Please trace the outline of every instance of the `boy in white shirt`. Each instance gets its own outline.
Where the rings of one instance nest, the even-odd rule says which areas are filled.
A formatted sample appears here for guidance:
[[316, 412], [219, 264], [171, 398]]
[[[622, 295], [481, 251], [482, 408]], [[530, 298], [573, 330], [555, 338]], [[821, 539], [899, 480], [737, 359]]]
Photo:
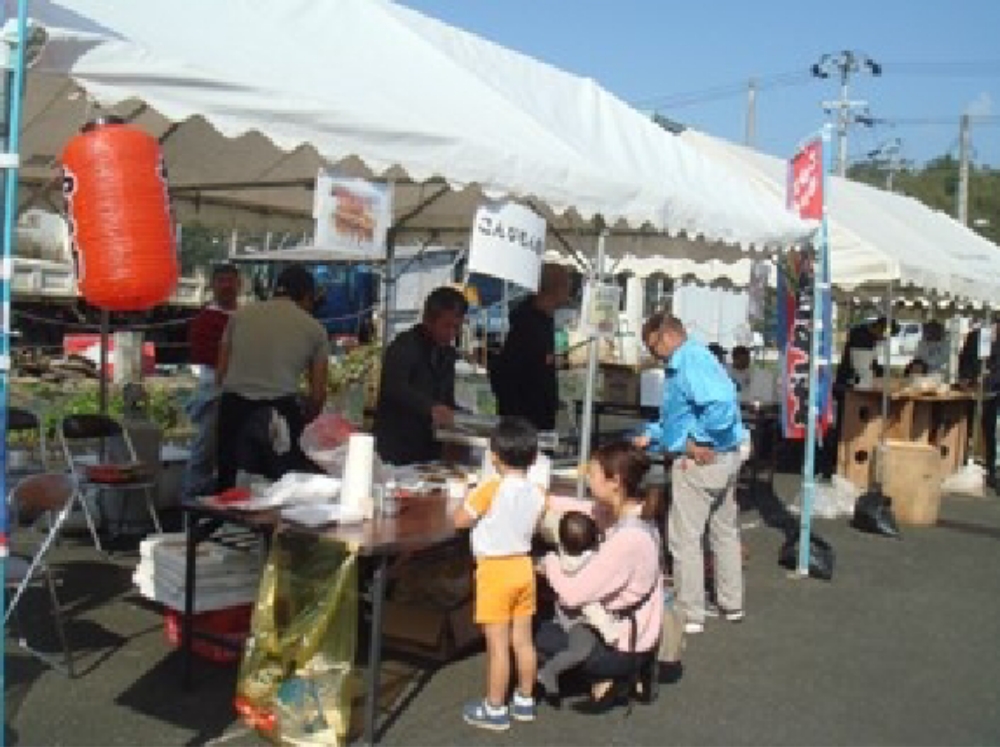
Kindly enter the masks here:
[[[540, 488], [528, 479], [527, 472], [536, 459], [538, 450], [536, 430], [522, 418], [503, 418], [490, 438], [490, 449], [498, 476], [486, 481], [473, 490], [453, 518], [456, 528], [471, 528], [471, 545], [476, 561], [475, 584], [475, 622], [483, 627], [487, 650], [487, 693], [485, 699], [466, 704], [463, 719], [472, 726], [498, 731], [509, 730], [511, 717], [520, 721], [532, 721], [535, 717], [534, 689], [537, 661], [532, 634], [532, 619], [536, 609], [535, 575], [530, 553], [532, 539], [544, 508], [545, 498]], [[504, 703], [510, 679], [510, 654], [513, 650], [518, 684], [509, 707]]]

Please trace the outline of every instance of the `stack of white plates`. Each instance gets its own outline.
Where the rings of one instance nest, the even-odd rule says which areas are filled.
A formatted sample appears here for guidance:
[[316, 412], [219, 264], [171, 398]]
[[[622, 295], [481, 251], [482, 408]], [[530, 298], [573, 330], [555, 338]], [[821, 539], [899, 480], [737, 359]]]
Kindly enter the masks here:
[[[257, 597], [261, 567], [261, 560], [257, 553], [238, 550], [211, 543], [203, 543], [198, 546], [196, 559], [197, 567], [194, 607], [195, 612], [211, 611], [254, 602]], [[142, 596], [176, 610], [184, 610], [186, 555], [186, 539], [184, 533], [153, 535], [140, 543], [140, 561], [133, 574], [133, 580]]]

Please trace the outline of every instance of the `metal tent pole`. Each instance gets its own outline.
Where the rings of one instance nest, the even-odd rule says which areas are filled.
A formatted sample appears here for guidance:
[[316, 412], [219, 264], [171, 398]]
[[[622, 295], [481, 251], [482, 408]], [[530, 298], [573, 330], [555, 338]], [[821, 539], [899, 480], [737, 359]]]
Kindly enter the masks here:
[[816, 489], [815, 456], [817, 442], [820, 394], [819, 383], [820, 356], [826, 295], [830, 286], [828, 250], [828, 203], [827, 190], [828, 186], [827, 167], [831, 129], [827, 126], [822, 129], [822, 218], [817, 236], [818, 242], [813, 255], [813, 320], [810, 343], [808, 403], [808, 414], [803, 468], [802, 499], [800, 522], [798, 564], [796, 572], [801, 577], [809, 577], [811, 522]]
[[[580, 455], [577, 482], [577, 498], [583, 498], [586, 490], [586, 471], [590, 458], [590, 450], [593, 425], [593, 410], [598, 360], [598, 345], [600, 338], [597, 330], [593, 330], [589, 340], [587, 373], [580, 442]], [[603, 282], [605, 247], [607, 232], [602, 226], [598, 238], [596, 260], [591, 276], [592, 280], [590, 300], [591, 305], [598, 286]], [[587, 315], [587, 309], [582, 309], [583, 316]]]
[[890, 280], [887, 286], [886, 307], [885, 311], [886, 323], [886, 331], [884, 341], [881, 410], [881, 424], [879, 437], [878, 454], [876, 461], [875, 480], [876, 491], [880, 492], [884, 483], [884, 474], [885, 452], [889, 420], [890, 391], [891, 381], [891, 347], [893, 316], [893, 281]]
[[[0, 263], [0, 429], [3, 437], [0, 446], [0, 549], [0, 566], [4, 565], [8, 550], [7, 471], [7, 441], [11, 327], [10, 288], [18, 202], [17, 197], [22, 98], [25, 74], [25, 50], [27, 39], [27, 0], [19, 0], [17, 4], [17, 46], [0, 40], [0, 53], [5, 63], [0, 71], [0, 100], [0, 124], [6, 124], [7, 131], [0, 125], [0, 136], [6, 142], [0, 142], [0, 165], [3, 169], [2, 256]], [[4, 590], [0, 590], [0, 607], [7, 607]], [[4, 662], [0, 662], [0, 680], [3, 679]], [[0, 703], [0, 716], [4, 716], [5, 705]]]
[[105, 416], [109, 410], [107, 365], [108, 361], [110, 327], [110, 315], [108, 310], [102, 309], [100, 313], [100, 341], [98, 366], [99, 380], [99, 413]]

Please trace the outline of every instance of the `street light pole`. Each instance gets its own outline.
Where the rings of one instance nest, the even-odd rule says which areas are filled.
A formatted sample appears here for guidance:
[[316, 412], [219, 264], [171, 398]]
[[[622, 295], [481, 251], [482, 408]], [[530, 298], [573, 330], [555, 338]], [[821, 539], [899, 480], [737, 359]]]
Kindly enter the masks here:
[[840, 80], [840, 100], [832, 102], [823, 102], [824, 110], [837, 109], [838, 154], [837, 172], [841, 177], [846, 176], [847, 164], [847, 141], [848, 129], [852, 119], [851, 112], [855, 109], [863, 109], [868, 105], [863, 101], [851, 101], [848, 97], [850, 76], [856, 73], [866, 72], [874, 76], [881, 76], [881, 65], [864, 53], [849, 50], [845, 50], [838, 53], [822, 55], [818, 62], [811, 66], [811, 72], [814, 77], [825, 79], [836, 73]]
[[838, 108], [838, 174], [842, 177], [846, 176], [847, 152], [848, 102], [848, 70], [845, 66], [840, 68], [841, 80], [840, 106]]

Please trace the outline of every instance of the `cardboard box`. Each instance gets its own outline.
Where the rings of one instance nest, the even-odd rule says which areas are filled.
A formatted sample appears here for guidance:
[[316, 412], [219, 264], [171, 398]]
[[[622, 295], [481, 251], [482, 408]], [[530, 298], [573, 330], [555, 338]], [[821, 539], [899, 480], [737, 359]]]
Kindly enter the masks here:
[[481, 630], [473, 623], [473, 604], [471, 598], [458, 606], [450, 609], [387, 600], [384, 608], [383, 629], [384, 647], [423, 656], [436, 661], [446, 661], [478, 642], [481, 637]]

